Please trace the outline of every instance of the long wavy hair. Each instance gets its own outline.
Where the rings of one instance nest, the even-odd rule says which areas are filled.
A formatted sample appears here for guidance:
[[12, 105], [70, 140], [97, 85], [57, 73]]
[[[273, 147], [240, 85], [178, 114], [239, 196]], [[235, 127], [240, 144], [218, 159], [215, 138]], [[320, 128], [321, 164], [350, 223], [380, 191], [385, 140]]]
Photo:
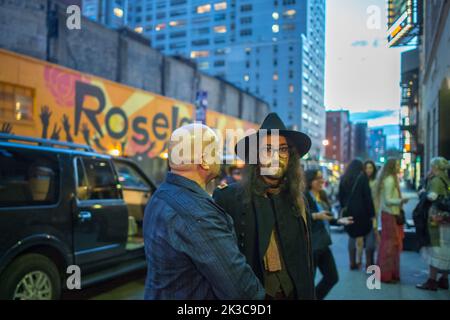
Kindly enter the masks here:
[[375, 161], [370, 160], [366, 160], [364, 163], [364, 171], [365, 171], [367, 166], [371, 164], [374, 170], [373, 171], [372, 176], [368, 177], [369, 181], [376, 180], [377, 176], [377, 168], [374, 162]]
[[384, 180], [389, 176], [392, 176], [394, 179], [396, 187], [400, 193], [400, 191], [399, 180], [398, 180], [396, 168], [397, 163], [399, 160], [395, 158], [389, 158], [386, 162], [386, 163], [383, 167], [377, 179], [376, 186], [376, 191], [377, 197], [380, 197], [382, 191], [383, 185]]
[[364, 165], [363, 167], [363, 162], [359, 159], [353, 159], [349, 164], [347, 168], [342, 177], [342, 182], [341, 182], [344, 187], [347, 188], [351, 189], [353, 185], [358, 177], [363, 171]]
[[[300, 214], [304, 214], [305, 204], [303, 196], [304, 188], [304, 177], [303, 170], [300, 163], [300, 157], [296, 149], [291, 147], [289, 153], [289, 157], [288, 166], [285, 174], [280, 186], [282, 192], [286, 194], [293, 203]], [[246, 165], [244, 171], [242, 183], [244, 190], [244, 201], [251, 202], [253, 194], [261, 194], [270, 187], [266, 186], [260, 177], [260, 170], [259, 165], [252, 164], [254, 165]]]

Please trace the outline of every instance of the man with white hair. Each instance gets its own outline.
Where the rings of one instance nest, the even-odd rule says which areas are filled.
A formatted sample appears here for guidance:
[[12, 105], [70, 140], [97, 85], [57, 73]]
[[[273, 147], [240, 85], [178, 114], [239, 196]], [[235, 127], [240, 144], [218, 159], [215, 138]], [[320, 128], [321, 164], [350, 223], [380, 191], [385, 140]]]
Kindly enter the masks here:
[[165, 181], [157, 190], [146, 207], [143, 226], [145, 246], [148, 268], [145, 290], [145, 299], [264, 299], [265, 291], [238, 248], [231, 217], [217, 205], [205, 190], [207, 183], [216, 177], [220, 171], [219, 139], [212, 129], [196, 122], [179, 128], [172, 133], [169, 144], [169, 164], [170, 168]]

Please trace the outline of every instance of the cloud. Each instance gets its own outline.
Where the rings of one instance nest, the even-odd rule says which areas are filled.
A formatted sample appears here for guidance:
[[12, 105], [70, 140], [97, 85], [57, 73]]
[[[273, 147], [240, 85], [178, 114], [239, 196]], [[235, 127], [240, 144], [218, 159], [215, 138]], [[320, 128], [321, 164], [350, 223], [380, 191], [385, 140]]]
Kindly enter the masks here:
[[350, 114], [350, 117], [351, 121], [360, 122], [378, 119], [382, 118], [391, 117], [398, 111], [395, 110], [369, 110], [365, 112], [355, 112]]
[[364, 40], [356, 40], [358, 41], [354, 41], [351, 45], [353, 47], [364, 47], [368, 46], [368, 41]]

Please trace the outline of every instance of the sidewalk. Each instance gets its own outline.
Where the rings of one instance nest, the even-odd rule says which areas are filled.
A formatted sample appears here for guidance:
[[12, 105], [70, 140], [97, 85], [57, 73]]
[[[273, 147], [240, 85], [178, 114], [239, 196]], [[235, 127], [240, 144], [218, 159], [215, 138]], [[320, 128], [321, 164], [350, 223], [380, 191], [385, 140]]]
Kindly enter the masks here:
[[[333, 229], [331, 233], [333, 242], [332, 249], [336, 262], [340, 279], [338, 283], [329, 294], [326, 299], [335, 300], [407, 300], [415, 299], [420, 300], [450, 300], [450, 291], [440, 290], [436, 292], [427, 291], [416, 289], [415, 285], [423, 282], [427, 279], [428, 273], [428, 267], [418, 252], [408, 251], [403, 251], [401, 255], [401, 282], [398, 284], [387, 284], [381, 283], [381, 289], [377, 290], [369, 290], [366, 285], [367, 280], [370, 275], [365, 273], [365, 271], [350, 271], [349, 267], [347, 245], [348, 241], [348, 237], [346, 233], [337, 229]], [[417, 203], [418, 199], [416, 198], [409, 201], [404, 207], [407, 220], [412, 218], [412, 212]], [[404, 196], [409, 196], [416, 195], [416, 191], [402, 188], [402, 192]], [[320, 271], [317, 276], [320, 277]]]

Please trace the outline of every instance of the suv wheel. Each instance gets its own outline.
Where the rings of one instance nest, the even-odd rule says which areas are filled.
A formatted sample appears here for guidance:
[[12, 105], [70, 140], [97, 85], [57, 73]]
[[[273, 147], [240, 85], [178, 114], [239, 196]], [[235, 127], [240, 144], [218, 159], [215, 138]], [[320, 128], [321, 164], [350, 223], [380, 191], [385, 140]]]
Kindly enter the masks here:
[[61, 284], [59, 271], [54, 263], [48, 257], [38, 254], [26, 254], [14, 260], [0, 277], [0, 299], [25, 300], [48, 300], [59, 299], [61, 294]]

